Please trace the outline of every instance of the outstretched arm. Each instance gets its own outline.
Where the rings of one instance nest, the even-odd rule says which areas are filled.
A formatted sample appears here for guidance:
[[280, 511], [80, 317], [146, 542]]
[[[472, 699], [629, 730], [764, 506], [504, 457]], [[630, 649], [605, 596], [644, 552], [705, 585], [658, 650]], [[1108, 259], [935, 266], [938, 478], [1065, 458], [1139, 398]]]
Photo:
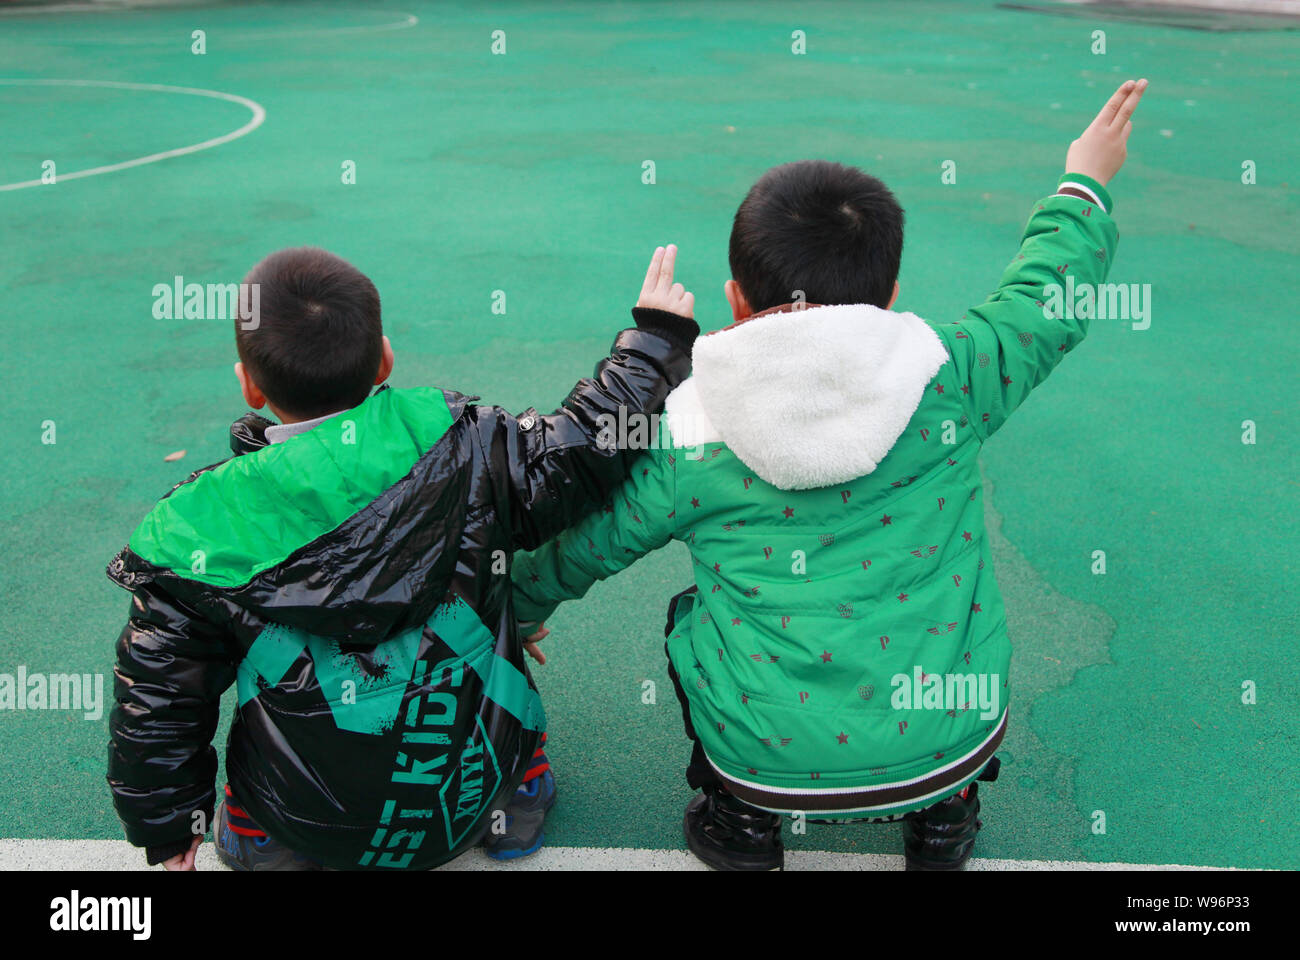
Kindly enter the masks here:
[[993, 434], [1087, 333], [1091, 310], [1076, 310], [1072, 293], [1091, 289], [1084, 303], [1094, 303], [1107, 277], [1117, 247], [1118, 231], [1111, 215], [1113, 204], [1106, 185], [1124, 163], [1132, 113], [1146, 88], [1146, 80], [1124, 83], [1067, 152], [1066, 170], [1056, 194], [1039, 202], [1029, 218], [1018, 254], [1004, 272], [997, 290], [983, 303], [969, 310], [961, 322], [936, 325], [962, 379], [962, 395], [977, 435], [983, 440]]
[[511, 570], [516, 614], [523, 623], [543, 622], [563, 600], [581, 598], [595, 582], [618, 573], [649, 552], [668, 543], [676, 528], [674, 460], [666, 449], [654, 449], [636, 462], [631, 476], [601, 508], [535, 551], [516, 556]]

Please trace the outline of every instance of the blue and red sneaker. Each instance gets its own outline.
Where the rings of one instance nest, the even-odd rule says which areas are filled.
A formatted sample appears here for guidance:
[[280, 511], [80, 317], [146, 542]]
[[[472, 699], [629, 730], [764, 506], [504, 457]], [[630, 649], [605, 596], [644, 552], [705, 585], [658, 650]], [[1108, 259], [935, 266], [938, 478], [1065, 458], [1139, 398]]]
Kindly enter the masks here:
[[254, 823], [241, 808], [234, 804], [227, 785], [226, 800], [218, 805], [215, 815], [213, 832], [218, 860], [234, 871], [319, 871], [324, 869], [321, 864], [284, 846], [271, 838]]
[[[543, 772], [521, 785], [504, 809], [504, 823], [498, 811], [491, 814], [491, 824], [483, 842], [486, 854], [496, 860], [511, 860], [534, 854], [544, 844], [544, 823], [546, 814], [556, 803], [556, 789], [553, 775], [548, 766]], [[499, 823], [503, 832], [495, 832]]]

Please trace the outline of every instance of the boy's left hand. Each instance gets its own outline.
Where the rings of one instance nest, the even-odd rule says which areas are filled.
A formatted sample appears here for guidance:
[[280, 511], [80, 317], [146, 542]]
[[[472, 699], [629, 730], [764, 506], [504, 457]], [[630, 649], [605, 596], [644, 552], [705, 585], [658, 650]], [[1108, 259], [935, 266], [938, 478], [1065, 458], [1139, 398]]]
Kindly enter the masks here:
[[693, 320], [694, 295], [686, 290], [681, 283], [674, 283], [673, 279], [677, 249], [676, 245], [670, 244], [666, 247], [657, 248], [650, 263], [636, 307], [662, 310]]
[[546, 661], [546, 657], [541, 651], [537, 643], [549, 635], [549, 631], [544, 624], [537, 624], [537, 630], [529, 636], [525, 637], [524, 648], [527, 653], [540, 665], [544, 665]]
[[195, 835], [188, 850], [163, 862], [164, 870], [171, 872], [193, 872], [197, 870], [195, 865], [197, 850], [204, 839], [202, 835]]

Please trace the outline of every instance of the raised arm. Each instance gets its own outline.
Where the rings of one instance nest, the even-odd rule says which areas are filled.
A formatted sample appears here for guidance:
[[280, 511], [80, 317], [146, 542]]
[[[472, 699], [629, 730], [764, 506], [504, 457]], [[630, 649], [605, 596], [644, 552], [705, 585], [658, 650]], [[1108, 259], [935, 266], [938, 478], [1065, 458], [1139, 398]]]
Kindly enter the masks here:
[[516, 614], [521, 622], [532, 623], [546, 620], [560, 602], [583, 597], [595, 582], [615, 575], [646, 554], [667, 544], [676, 529], [674, 457], [665, 449], [653, 449], [635, 463], [631, 475], [604, 506], [535, 551], [516, 556], [511, 570]]
[[693, 318], [693, 296], [673, 281], [676, 247], [657, 249], [633, 315], [637, 327], [618, 334], [608, 358], [599, 363], [593, 376], [579, 381], [557, 411], [544, 417], [531, 410], [515, 418], [499, 408], [477, 408], [475, 414], [501, 506], [507, 511], [517, 548], [534, 549], [599, 505], [625, 479], [638, 450], [627, 448], [617, 435], [616, 426], [660, 411], [667, 394], [689, 375], [692, 346], [700, 330]]
[[1109, 273], [1119, 235], [1111, 214], [1114, 207], [1106, 185], [1124, 163], [1131, 116], [1147, 86], [1145, 80], [1123, 84], [1079, 138], [1071, 144], [1057, 193], [1036, 204], [1025, 229], [1019, 252], [1006, 269], [996, 291], [957, 323], [936, 325], [962, 378], [962, 394], [977, 435], [986, 440], [1086, 335], [1094, 304]]

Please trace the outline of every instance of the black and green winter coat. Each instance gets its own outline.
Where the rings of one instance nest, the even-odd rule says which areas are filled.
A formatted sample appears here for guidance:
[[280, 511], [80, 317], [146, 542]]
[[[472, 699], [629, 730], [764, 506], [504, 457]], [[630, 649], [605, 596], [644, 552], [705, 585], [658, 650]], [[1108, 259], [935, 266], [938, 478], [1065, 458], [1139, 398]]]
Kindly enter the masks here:
[[622, 332], [592, 378], [581, 380], [554, 415], [512, 414], [441, 389], [382, 389], [363, 403], [279, 444], [269, 445], [248, 417], [232, 428], [232, 445], [244, 453], [192, 474], [154, 507], [107, 570], [112, 580], [133, 592], [130, 617], [118, 640], [107, 781], [128, 838], [158, 861], [188, 847], [194, 825], [212, 823], [217, 759], [212, 743], [222, 694], [234, 683], [239, 701], [226, 754], [226, 777], [243, 810], [273, 838], [331, 868], [426, 868], [452, 858], [480, 837], [495, 799], [518, 787], [546, 720], [527, 668], [512, 606], [509, 567], [514, 551], [538, 546], [589, 511], [625, 478], [632, 452], [596, 445], [602, 415], [655, 410], [688, 372], [694, 322], [655, 311], [634, 311], [639, 327]]

